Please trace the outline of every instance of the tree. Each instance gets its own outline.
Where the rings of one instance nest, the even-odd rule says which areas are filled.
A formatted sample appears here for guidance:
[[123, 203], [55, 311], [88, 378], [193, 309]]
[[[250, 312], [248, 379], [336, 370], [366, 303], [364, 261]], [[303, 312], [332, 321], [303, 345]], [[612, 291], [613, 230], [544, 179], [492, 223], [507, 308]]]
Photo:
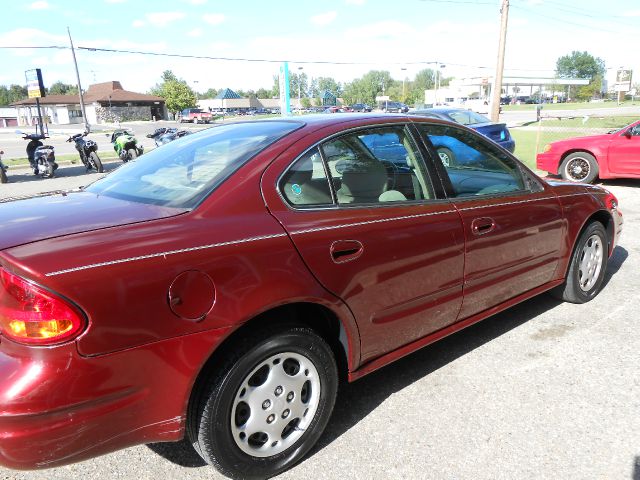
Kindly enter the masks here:
[[187, 108], [195, 107], [197, 103], [197, 95], [187, 84], [185, 80], [176, 77], [171, 70], [165, 70], [162, 75], [162, 82], [151, 89], [151, 93], [165, 99], [168, 111], [173, 112], [178, 112]]
[[214, 88], [209, 88], [208, 90], [203, 93], [198, 95], [200, 99], [211, 99], [216, 97], [218, 93], [218, 90]]
[[560, 78], [587, 78], [592, 79], [598, 75], [604, 76], [605, 72], [605, 64], [602, 59], [594, 57], [587, 52], [573, 51], [571, 54], [560, 57], [556, 63], [556, 75]]
[[7, 106], [13, 103], [27, 98], [28, 94], [26, 87], [21, 86], [19, 85], [13, 84], [8, 87], [6, 86], [0, 86], [0, 106]]
[[[587, 99], [596, 95], [596, 92], [600, 92], [605, 71], [605, 64], [602, 59], [594, 57], [587, 52], [572, 51], [571, 55], [566, 55], [559, 58], [556, 63], [556, 76], [560, 78], [586, 78], [591, 80], [588, 86], [580, 88], [576, 96], [580, 99]], [[571, 97], [570, 87], [568, 87], [568, 97]]]
[[48, 89], [47, 93], [51, 95], [78, 95], [78, 90], [77, 86], [70, 84], [66, 84], [60, 81], [57, 81], [51, 85]]
[[315, 86], [319, 94], [325, 91], [329, 91], [330, 92], [337, 97], [342, 96], [343, 90], [341, 84], [331, 77], [319, 77], [316, 79], [314, 79]]
[[[345, 101], [350, 104], [357, 103], [366, 103], [372, 105], [376, 104], [375, 98], [384, 93], [386, 96], [390, 91], [396, 96], [398, 91], [394, 87], [398, 83], [392, 79], [388, 71], [380, 71], [372, 70], [365, 74], [362, 78], [356, 79], [351, 82], [346, 84], [342, 95]], [[400, 83], [400, 93], [402, 88]]]
[[272, 98], [272, 91], [264, 88], [258, 88], [260, 89], [256, 90], [256, 94], [257, 98], [261, 98], [264, 99], [268, 98]]

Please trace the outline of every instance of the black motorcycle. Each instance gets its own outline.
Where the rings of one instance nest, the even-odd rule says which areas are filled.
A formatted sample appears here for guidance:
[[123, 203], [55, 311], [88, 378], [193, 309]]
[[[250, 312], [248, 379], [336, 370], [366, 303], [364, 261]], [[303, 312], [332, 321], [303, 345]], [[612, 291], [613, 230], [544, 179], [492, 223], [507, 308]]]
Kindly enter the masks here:
[[0, 150], [0, 183], [6, 183], [8, 182], [8, 178], [6, 174], [8, 167], [3, 164], [1, 156], [5, 152]]
[[55, 162], [55, 148], [51, 145], [44, 145], [41, 140], [48, 138], [46, 135], [36, 134], [24, 134], [23, 139], [29, 140], [26, 149], [27, 156], [31, 167], [33, 169], [34, 175], [40, 175], [46, 178], [52, 178], [59, 165]]
[[67, 142], [74, 142], [76, 150], [77, 150], [83, 163], [88, 171], [94, 169], [99, 173], [103, 173], [104, 169], [101, 161], [97, 153], [98, 147], [97, 143], [92, 140], [83, 138], [90, 132], [85, 132], [73, 135], [68, 138]]
[[179, 130], [175, 128], [162, 127], [157, 129], [153, 133], [147, 134], [147, 138], [153, 138], [157, 147], [161, 146], [174, 140], [190, 134], [193, 132], [186, 130]]

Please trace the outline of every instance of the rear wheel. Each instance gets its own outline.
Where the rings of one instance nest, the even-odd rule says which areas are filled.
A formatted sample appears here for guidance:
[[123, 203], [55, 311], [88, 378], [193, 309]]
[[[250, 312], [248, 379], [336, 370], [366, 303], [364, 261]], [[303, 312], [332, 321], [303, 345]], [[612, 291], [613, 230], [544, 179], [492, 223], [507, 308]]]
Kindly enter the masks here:
[[593, 222], [587, 226], [579, 238], [572, 255], [566, 279], [564, 283], [552, 291], [555, 297], [571, 303], [585, 303], [593, 299], [599, 293], [604, 277], [608, 260], [608, 244], [605, 230], [601, 223]]
[[334, 405], [338, 381], [336, 364], [330, 346], [311, 329], [300, 327], [284, 327], [258, 332], [235, 346], [225, 363], [220, 366], [196, 398], [190, 413], [188, 434], [195, 448], [205, 460], [223, 473], [233, 478], [265, 478], [273, 476], [291, 467], [300, 460], [317, 441], [326, 425]]
[[127, 150], [127, 155], [129, 160], [133, 160], [137, 158], [138, 154], [137, 155], [137, 150], [134, 148]]
[[560, 172], [563, 179], [575, 182], [592, 183], [598, 175], [599, 169], [598, 164], [594, 156], [586, 152], [574, 152], [566, 157], [562, 163], [560, 168]]
[[4, 167], [0, 165], [0, 183], [8, 183], [8, 178], [5, 171]]
[[49, 162], [47, 163], [46, 172], [46, 176], [49, 178], [53, 178], [54, 176], [55, 168], [53, 163]]
[[104, 172], [103, 165], [100, 158], [99, 157], [96, 152], [91, 152], [89, 156], [89, 161], [91, 165], [98, 173], [102, 173]]

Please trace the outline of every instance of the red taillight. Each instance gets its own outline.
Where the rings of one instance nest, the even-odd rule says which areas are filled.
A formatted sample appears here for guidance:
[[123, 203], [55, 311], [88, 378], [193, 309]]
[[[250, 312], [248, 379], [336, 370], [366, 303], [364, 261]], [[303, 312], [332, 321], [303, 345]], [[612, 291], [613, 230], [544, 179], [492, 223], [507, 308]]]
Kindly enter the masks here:
[[85, 323], [83, 315], [73, 306], [61, 298], [44, 289], [0, 268], [0, 330], [3, 335], [17, 342], [32, 345], [52, 345], [65, 342], [75, 337], [83, 330]]

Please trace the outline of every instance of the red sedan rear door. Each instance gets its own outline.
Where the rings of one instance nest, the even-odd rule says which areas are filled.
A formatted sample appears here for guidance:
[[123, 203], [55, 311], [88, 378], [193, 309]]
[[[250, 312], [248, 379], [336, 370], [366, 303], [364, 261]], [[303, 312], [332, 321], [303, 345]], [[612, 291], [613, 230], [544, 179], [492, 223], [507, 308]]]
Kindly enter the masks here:
[[451, 324], [456, 320], [462, 301], [463, 259], [464, 241], [460, 216], [448, 201], [440, 199], [410, 131], [402, 123], [389, 126], [364, 128], [330, 138], [310, 147], [301, 155], [303, 146], [289, 150], [268, 168], [263, 178], [262, 188], [269, 210], [282, 223], [305, 262], [324, 287], [347, 303], [356, 317], [361, 337], [362, 362], [370, 360]]

